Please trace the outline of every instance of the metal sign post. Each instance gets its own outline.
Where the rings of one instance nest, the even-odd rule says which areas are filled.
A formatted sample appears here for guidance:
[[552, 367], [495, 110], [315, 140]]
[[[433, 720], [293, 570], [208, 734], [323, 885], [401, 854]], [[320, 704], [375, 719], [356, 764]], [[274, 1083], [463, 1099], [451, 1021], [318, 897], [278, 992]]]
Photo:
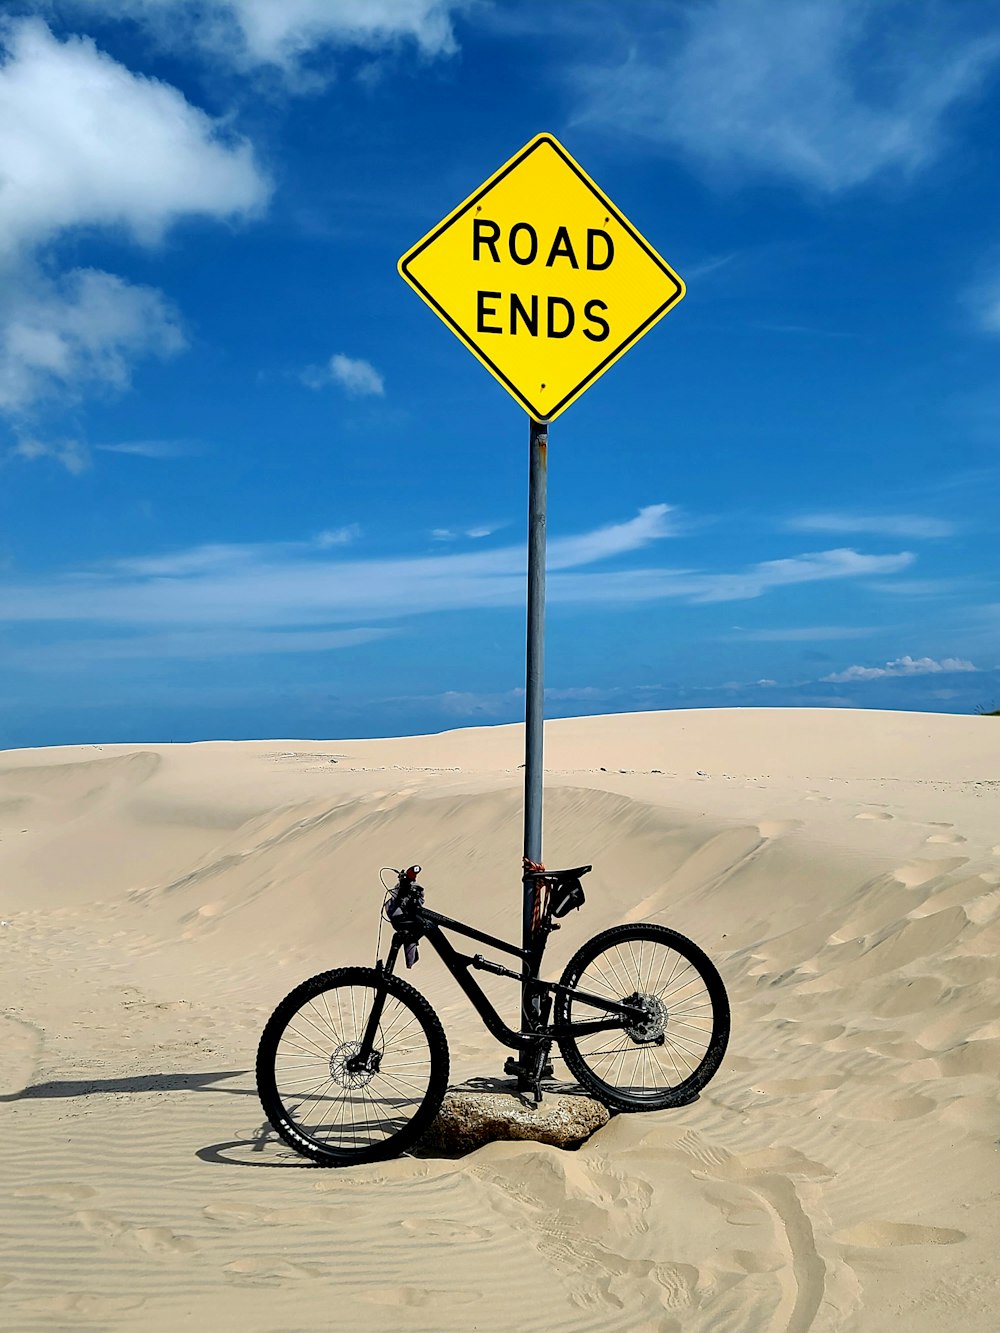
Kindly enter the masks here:
[[[542, 133], [531, 140], [399, 259], [398, 271], [409, 284], [530, 415], [530, 437], [524, 830], [524, 858], [536, 864], [542, 857], [543, 693], [546, 515], [547, 425], [556, 418], [684, 297], [684, 282], [552, 135]], [[536, 880], [523, 878], [522, 1033], [544, 1025], [541, 997], [529, 995], [528, 980], [538, 970], [532, 927]], [[538, 1086], [518, 1064], [510, 1062], [521, 1086]]]
[[[530, 424], [529, 514], [528, 527], [525, 729], [524, 859], [538, 864], [542, 858], [544, 684], [544, 629], [546, 561], [547, 425], [532, 420]], [[535, 888], [534, 881], [525, 876], [523, 881], [522, 948], [529, 953], [533, 944], [532, 917]], [[533, 970], [531, 959], [526, 957], [524, 964], [521, 1004], [522, 1030], [533, 1027], [527, 981]]]

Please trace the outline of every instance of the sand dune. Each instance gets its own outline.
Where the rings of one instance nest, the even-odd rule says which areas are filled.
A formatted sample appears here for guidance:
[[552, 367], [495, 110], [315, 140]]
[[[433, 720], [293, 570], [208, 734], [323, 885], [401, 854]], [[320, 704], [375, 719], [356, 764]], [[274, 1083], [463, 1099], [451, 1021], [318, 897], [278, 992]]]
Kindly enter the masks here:
[[[0, 1172], [0, 1324], [6, 1329], [173, 1329], [195, 1322], [249, 1330], [345, 1328], [783, 1331], [907, 1329], [909, 1333], [993, 1330], [1000, 1307], [997, 1073], [1000, 1063], [1000, 724], [988, 718], [822, 710], [719, 710], [565, 720], [547, 726], [546, 863], [594, 862], [586, 905], [553, 939], [549, 976], [593, 933], [618, 921], [658, 920], [692, 936], [720, 965], [733, 1003], [733, 1037], [722, 1069], [695, 1104], [676, 1111], [616, 1117], [575, 1154], [531, 1143], [494, 1144], [460, 1160], [416, 1157], [328, 1172], [287, 1151], [262, 1120], [251, 1071], [260, 1029], [276, 1002], [299, 980], [328, 967], [374, 960], [382, 865], [421, 861], [431, 904], [503, 935], [518, 933], [522, 729], [502, 726], [396, 740], [83, 747], [0, 753]], [[407, 977], [434, 1002], [449, 1034], [454, 1080], [499, 1076], [504, 1056], [433, 957]], [[510, 1010], [516, 999], [499, 979], [488, 988]]]

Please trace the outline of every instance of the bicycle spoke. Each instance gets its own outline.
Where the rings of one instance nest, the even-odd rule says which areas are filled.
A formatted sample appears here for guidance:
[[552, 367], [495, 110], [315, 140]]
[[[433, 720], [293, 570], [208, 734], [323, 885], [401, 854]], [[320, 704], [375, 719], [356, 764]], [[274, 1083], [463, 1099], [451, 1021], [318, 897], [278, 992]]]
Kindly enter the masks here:
[[636, 983], [633, 989], [637, 991], [641, 989], [641, 979], [640, 968], [635, 956], [631, 940], [628, 943], [628, 949], [632, 962], [633, 967], [635, 970], [635, 979]]
[[314, 1037], [307, 1032], [301, 1032], [301, 1030], [289, 1022], [287, 1032], [293, 1032], [298, 1039], [305, 1042], [305, 1048], [312, 1048], [318, 1055], [324, 1048], [325, 1044], [330, 1040], [326, 1033], [320, 1033], [318, 1037]]

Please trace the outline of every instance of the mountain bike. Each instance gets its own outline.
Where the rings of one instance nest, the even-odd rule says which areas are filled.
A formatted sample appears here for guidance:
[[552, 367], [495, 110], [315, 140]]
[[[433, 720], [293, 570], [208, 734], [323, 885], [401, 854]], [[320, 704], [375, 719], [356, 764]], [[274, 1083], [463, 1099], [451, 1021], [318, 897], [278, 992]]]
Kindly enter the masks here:
[[[529, 948], [518, 947], [426, 907], [417, 865], [395, 872], [395, 883], [386, 884], [381, 916], [393, 927], [386, 957], [371, 967], [347, 967], [325, 972], [301, 983], [277, 1007], [262, 1032], [256, 1066], [258, 1093], [267, 1118], [284, 1143], [323, 1166], [343, 1166], [395, 1157], [415, 1143], [437, 1115], [449, 1083], [449, 1051], [444, 1029], [427, 999], [394, 972], [401, 950], [408, 968], [416, 963], [421, 940], [430, 944], [475, 1007], [491, 1035], [519, 1053], [505, 1065], [537, 1104], [543, 1081], [553, 1074], [549, 1056], [553, 1041], [581, 1088], [613, 1111], [640, 1112], [679, 1106], [694, 1100], [718, 1069], [729, 1039], [730, 1013], [726, 990], [717, 969], [701, 949], [678, 932], [654, 923], [619, 925], [592, 937], [568, 962], [557, 984], [538, 977], [548, 934], [560, 928], [556, 920], [584, 904], [581, 878], [592, 866], [550, 872], [526, 862], [525, 881], [532, 895]], [[475, 969], [522, 982], [520, 1028], [508, 1027], [472, 974]], [[520, 971], [455, 949], [446, 930], [521, 959]]]

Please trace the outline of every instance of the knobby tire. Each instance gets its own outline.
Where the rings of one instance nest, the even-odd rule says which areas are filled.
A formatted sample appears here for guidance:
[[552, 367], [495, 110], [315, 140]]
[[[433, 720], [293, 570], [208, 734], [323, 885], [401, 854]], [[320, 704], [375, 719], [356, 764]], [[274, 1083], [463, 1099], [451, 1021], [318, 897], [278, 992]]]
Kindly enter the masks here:
[[[428, 1001], [404, 980], [363, 966], [329, 970], [302, 983], [280, 1002], [265, 1027], [258, 1048], [256, 1068], [258, 1093], [265, 1115], [283, 1142], [323, 1166], [343, 1166], [392, 1158], [411, 1147], [438, 1114], [449, 1080], [449, 1052], [443, 1027]], [[346, 1063], [361, 1041], [377, 988], [386, 990], [385, 1007], [375, 1043], [381, 1067], [370, 1075], [351, 1073]]]
[[[651, 1016], [648, 1033], [620, 1029], [582, 1036], [566, 1035], [557, 1038], [564, 1061], [581, 1086], [611, 1109], [628, 1112], [657, 1110], [682, 1105], [694, 1099], [718, 1070], [730, 1036], [730, 1008], [724, 984], [714, 964], [696, 944], [673, 930], [650, 922], [614, 927], [592, 938], [569, 960], [560, 984], [615, 1001], [641, 995]], [[557, 1026], [597, 1020], [607, 1016], [577, 996], [559, 993], [555, 1008]], [[662, 1041], [645, 1039], [652, 1030]]]

